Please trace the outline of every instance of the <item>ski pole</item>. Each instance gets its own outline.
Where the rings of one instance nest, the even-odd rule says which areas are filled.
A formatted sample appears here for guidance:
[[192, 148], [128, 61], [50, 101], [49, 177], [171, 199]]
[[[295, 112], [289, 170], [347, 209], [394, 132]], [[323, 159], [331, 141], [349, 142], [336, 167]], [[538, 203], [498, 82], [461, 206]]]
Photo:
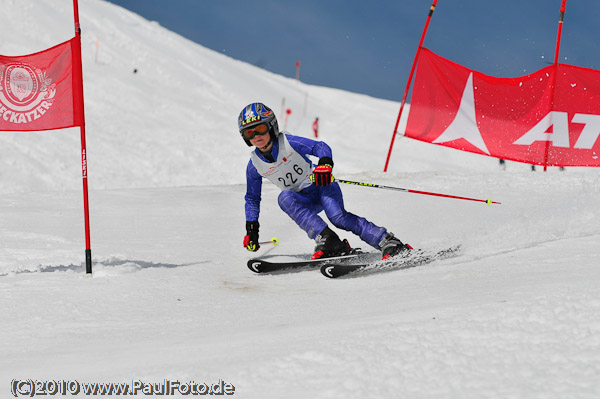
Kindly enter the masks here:
[[500, 202], [496, 202], [489, 199], [485, 200], [444, 194], [422, 191], [403, 188], [387, 186], [370, 183], [358, 182], [339, 179], [334, 179], [339, 183], [341, 183], [368, 187], [406, 192], [411, 193], [427, 195], [449, 198], [474, 201], [487, 203], [488, 205], [495, 204], [501, 204]]
[[259, 242], [260, 245], [273, 244], [275, 246], [279, 245], [279, 241], [277, 237], [272, 237], [270, 241]]

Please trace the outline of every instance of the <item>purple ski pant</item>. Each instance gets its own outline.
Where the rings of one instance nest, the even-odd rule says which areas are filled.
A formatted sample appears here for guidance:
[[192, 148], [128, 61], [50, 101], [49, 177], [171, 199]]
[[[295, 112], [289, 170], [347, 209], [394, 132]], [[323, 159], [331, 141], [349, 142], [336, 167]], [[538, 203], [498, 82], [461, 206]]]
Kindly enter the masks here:
[[285, 190], [280, 193], [278, 200], [280, 208], [287, 214], [308, 234], [309, 238], [313, 239], [327, 227], [326, 222], [317, 214], [323, 211], [334, 226], [343, 230], [350, 231], [361, 238], [365, 242], [376, 248], [387, 233], [385, 227], [380, 227], [365, 219], [346, 211], [344, 207], [342, 193], [338, 183], [335, 182], [327, 186], [318, 186], [312, 185], [299, 192]]

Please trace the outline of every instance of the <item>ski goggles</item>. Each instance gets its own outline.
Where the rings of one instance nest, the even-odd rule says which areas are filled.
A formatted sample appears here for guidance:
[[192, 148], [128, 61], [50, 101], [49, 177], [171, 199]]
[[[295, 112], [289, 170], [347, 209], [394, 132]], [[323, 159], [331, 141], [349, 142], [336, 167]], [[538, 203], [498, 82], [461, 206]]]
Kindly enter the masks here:
[[242, 130], [241, 134], [245, 139], [250, 140], [254, 138], [256, 135], [261, 136], [269, 132], [269, 126], [265, 123], [261, 123], [261, 124]]

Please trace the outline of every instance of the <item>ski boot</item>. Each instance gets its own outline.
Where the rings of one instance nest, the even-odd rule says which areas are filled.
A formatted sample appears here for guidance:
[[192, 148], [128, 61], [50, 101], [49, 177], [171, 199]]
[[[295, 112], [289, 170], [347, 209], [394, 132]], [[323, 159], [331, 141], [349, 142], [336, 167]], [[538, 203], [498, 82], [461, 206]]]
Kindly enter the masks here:
[[391, 233], [388, 233], [384, 239], [380, 242], [379, 247], [382, 252], [382, 260], [385, 260], [394, 256], [401, 255], [405, 255], [409, 251], [413, 249], [409, 244], [404, 244]]
[[342, 241], [335, 232], [328, 227], [327, 227], [315, 238], [316, 244], [315, 251], [311, 259], [327, 258], [346, 255], [351, 253], [352, 249], [346, 239]]

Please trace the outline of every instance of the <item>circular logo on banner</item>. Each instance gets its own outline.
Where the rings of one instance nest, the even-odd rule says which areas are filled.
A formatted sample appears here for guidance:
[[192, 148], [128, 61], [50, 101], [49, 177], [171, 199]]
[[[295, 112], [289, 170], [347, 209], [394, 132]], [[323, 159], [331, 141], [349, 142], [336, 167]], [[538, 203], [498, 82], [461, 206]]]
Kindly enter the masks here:
[[2, 65], [0, 65], [0, 116], [4, 121], [17, 124], [27, 124], [42, 117], [52, 106], [56, 92], [56, 85], [52, 83], [52, 79], [48, 78], [45, 72], [27, 63], [21, 62]]

